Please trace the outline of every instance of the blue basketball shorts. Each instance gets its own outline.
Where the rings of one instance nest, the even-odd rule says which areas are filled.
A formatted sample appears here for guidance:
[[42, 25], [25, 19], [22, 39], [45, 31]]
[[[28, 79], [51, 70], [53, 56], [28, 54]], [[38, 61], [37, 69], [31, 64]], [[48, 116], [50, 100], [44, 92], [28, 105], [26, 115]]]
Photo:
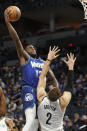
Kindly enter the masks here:
[[37, 94], [35, 89], [33, 89], [33, 87], [26, 85], [22, 87], [21, 94], [23, 105], [23, 109], [25, 110], [27, 108], [31, 108], [35, 105], [33, 104], [37, 104]]

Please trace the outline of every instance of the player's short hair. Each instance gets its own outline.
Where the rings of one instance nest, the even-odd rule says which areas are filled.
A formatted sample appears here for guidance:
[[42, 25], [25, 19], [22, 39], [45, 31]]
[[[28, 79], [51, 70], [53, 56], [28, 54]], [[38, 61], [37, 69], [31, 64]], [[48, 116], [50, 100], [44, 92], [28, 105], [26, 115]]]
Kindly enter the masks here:
[[28, 50], [26, 49], [30, 47], [34, 45], [26, 45], [24, 49], [26, 50]]
[[53, 102], [57, 100], [58, 98], [59, 100], [59, 98], [62, 94], [61, 90], [59, 88], [55, 87], [48, 92], [48, 96], [49, 100]]

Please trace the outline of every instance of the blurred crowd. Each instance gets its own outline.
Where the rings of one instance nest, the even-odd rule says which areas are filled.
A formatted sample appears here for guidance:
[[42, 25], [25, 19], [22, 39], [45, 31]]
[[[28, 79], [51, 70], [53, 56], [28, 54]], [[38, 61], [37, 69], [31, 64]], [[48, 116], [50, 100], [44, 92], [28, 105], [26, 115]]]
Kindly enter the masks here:
[[[87, 94], [87, 75], [86, 68], [85, 66], [84, 71], [82, 67], [76, 65], [75, 71], [75, 75], [73, 89], [73, 96], [71, 102], [68, 107], [66, 113], [64, 117], [64, 127], [65, 131], [87, 131]], [[0, 85], [3, 89], [6, 98], [7, 108], [7, 116], [8, 116], [13, 119], [14, 117], [14, 120], [19, 130], [21, 131], [21, 130], [25, 123], [25, 117], [23, 111], [23, 107], [21, 99], [21, 70], [18, 62], [15, 66], [5, 66], [5, 65], [0, 67]], [[67, 69], [66, 65], [64, 65], [63, 61], [54, 60], [52, 64], [51, 63], [51, 68], [53, 71], [57, 79], [59, 84], [59, 88], [60, 88], [62, 92], [67, 85]], [[52, 85], [50, 81], [48, 78], [48, 85], [50, 89]], [[40, 131], [40, 129], [37, 130]]]
[[0, 67], [0, 85], [3, 89], [6, 99], [7, 107], [7, 116], [8, 116], [13, 119], [14, 117], [14, 121], [18, 127], [19, 130], [21, 131], [22, 127], [24, 124], [25, 120], [23, 112], [23, 107], [21, 99], [21, 73], [20, 69], [18, 65], [11, 67], [7, 66]]

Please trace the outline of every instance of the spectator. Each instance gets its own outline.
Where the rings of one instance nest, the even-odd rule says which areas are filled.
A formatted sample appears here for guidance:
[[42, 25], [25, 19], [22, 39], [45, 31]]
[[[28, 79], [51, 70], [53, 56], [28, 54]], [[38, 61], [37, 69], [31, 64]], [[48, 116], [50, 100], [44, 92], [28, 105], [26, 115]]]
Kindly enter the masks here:
[[75, 128], [79, 128], [81, 120], [80, 121], [80, 117], [78, 113], [74, 113], [74, 116], [73, 125]]
[[66, 126], [65, 131], [75, 131], [74, 126], [73, 128], [73, 124], [71, 120], [69, 120], [67, 124], [67, 128]]

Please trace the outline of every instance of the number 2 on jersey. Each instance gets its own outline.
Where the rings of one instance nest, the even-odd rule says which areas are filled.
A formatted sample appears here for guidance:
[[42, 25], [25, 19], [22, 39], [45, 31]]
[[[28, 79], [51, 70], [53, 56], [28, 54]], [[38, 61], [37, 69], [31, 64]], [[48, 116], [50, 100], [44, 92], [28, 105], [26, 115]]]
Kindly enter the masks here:
[[46, 124], [51, 125], [50, 120], [52, 116], [52, 114], [51, 113], [47, 113], [48, 120], [47, 118]]

